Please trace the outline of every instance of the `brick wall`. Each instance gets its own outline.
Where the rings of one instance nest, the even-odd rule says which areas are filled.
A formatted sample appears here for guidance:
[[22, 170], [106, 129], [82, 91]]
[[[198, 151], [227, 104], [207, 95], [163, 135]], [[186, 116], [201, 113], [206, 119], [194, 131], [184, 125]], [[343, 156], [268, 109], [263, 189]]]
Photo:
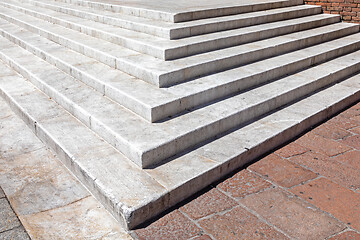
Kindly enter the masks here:
[[304, 0], [305, 4], [320, 5], [322, 6], [323, 10], [324, 13], [339, 14], [341, 15], [343, 21], [350, 22], [360, 23], [360, 0]]

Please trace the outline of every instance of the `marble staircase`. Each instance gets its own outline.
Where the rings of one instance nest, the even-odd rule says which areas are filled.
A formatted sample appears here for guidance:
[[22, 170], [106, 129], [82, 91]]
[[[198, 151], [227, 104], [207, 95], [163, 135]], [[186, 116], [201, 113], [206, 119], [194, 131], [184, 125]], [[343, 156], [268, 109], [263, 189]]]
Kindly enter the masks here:
[[340, 22], [340, 16], [321, 14], [321, 7], [304, 5], [300, 0], [208, 1], [202, 0], [196, 1], [196, 6], [188, 1], [142, 0], [127, 1], [111, 0], [0, 0], [0, 94], [18, 115], [23, 119], [42, 141], [51, 146], [71, 171], [114, 216], [125, 227], [131, 229], [152, 218], [232, 171], [244, 165], [360, 99], [360, 40], [359, 25]]

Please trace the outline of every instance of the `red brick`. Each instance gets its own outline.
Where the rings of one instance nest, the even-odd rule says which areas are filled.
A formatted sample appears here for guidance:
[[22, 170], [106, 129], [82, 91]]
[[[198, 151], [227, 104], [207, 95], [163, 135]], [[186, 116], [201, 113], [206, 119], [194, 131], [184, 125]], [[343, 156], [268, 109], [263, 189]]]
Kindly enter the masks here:
[[300, 145], [308, 148], [312, 150], [317, 152], [322, 153], [328, 156], [333, 156], [351, 150], [351, 148], [346, 145], [340, 143], [332, 140], [331, 139], [327, 139], [311, 132], [309, 132], [297, 140], [296, 139], [296, 143]]
[[241, 207], [237, 207], [223, 215], [215, 215], [207, 219], [199, 221], [200, 226], [207, 232], [219, 240], [240, 239], [288, 239], [287, 237], [270, 226], [261, 221], [256, 217]]
[[348, 129], [353, 128], [358, 126], [358, 122], [355, 121], [347, 118], [340, 115], [337, 116], [329, 120], [327, 123], [331, 123], [339, 127], [347, 130]]
[[340, 7], [328, 7], [327, 10], [334, 11], [342, 11], [342, 8]]
[[275, 182], [281, 186], [289, 188], [295, 185], [299, 184], [303, 182], [317, 177], [317, 174], [303, 168], [298, 165], [283, 159], [278, 156], [274, 154], [271, 154], [257, 162], [249, 167], [250, 170], [254, 171], [268, 179]]
[[360, 169], [360, 151], [350, 151], [343, 154], [334, 157], [331, 159], [345, 164], [350, 166], [354, 168]]
[[357, 4], [351, 3], [343, 3], [339, 5], [343, 7], [348, 7], [352, 8], [355, 7], [353, 8], [357, 7]]
[[201, 230], [192, 222], [188, 219], [181, 213], [177, 209], [156, 221], [145, 228], [136, 230], [134, 231], [140, 240], [147, 240], [168, 239], [181, 240], [186, 239], [197, 236], [197, 235], [201, 235]]
[[352, 189], [356, 189], [360, 187], [360, 170], [356, 168], [346, 165], [320, 154], [317, 154], [310, 152], [302, 155], [296, 156], [289, 159], [291, 161], [312, 170], [312, 171], [328, 178], [335, 182], [344, 186]]
[[344, 16], [341, 18], [345, 21], [349, 21], [353, 18], [350, 16]]
[[332, 237], [327, 240], [360, 240], [360, 234], [353, 231], [347, 231]]
[[243, 197], [250, 194], [255, 193], [266, 188], [270, 187], [271, 185], [270, 183], [266, 181], [252, 173], [251, 173], [247, 170], [243, 170], [241, 171], [230, 178], [224, 181], [217, 186], [217, 188], [218, 188], [225, 192], [229, 193], [232, 197], [239, 198]]
[[291, 194], [279, 189], [269, 189], [260, 193], [247, 196], [246, 198], [239, 200], [242, 204], [254, 211], [271, 224], [272, 224], [293, 238], [298, 239], [323, 239], [336, 233], [344, 229], [344, 226], [336, 220], [305, 202], [296, 197]]
[[288, 158], [293, 156], [302, 154], [308, 151], [309, 151], [309, 149], [299, 145], [293, 142], [292, 142], [288, 144], [275, 152], [278, 155], [284, 158]]
[[232, 208], [238, 204], [233, 200], [214, 188], [209, 191], [203, 194], [185, 205], [180, 208], [181, 211], [185, 213], [191, 218], [195, 220], [209, 215], [211, 214], [220, 212]]
[[333, 124], [329, 123], [327, 124], [325, 123], [314, 129], [312, 132], [316, 134], [325, 138], [336, 140], [345, 138], [346, 137], [351, 135], [351, 133], [346, 130], [340, 128]]
[[319, 178], [321, 179], [316, 179], [305, 184], [295, 187], [291, 191], [296, 194], [303, 199], [314, 205], [318, 207], [322, 210], [329, 213], [344, 223], [349, 225], [356, 230], [360, 230], [360, 196], [356, 193], [335, 183], [324, 178]]
[[358, 150], [360, 150], [360, 135], [353, 135], [355, 136], [351, 136], [343, 139], [338, 142], [344, 144], [345, 144]]

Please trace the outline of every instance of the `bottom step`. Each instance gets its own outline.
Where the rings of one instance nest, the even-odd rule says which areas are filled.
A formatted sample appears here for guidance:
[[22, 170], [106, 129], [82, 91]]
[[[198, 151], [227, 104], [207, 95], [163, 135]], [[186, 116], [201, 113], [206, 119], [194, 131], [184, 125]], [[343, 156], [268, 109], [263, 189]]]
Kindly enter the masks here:
[[112, 214], [127, 228], [133, 228], [186, 198], [235, 169], [240, 167], [257, 157], [296, 136], [315, 124], [325, 119], [360, 99], [360, 75], [356, 75], [293, 104], [265, 116], [255, 122], [234, 130], [192, 151], [177, 157], [159, 166], [148, 169], [141, 169], [90, 130], [57, 104], [26, 80], [0, 62], [0, 94], [18, 115], [24, 120], [40, 139], [53, 148], [63, 162], [89, 189]]

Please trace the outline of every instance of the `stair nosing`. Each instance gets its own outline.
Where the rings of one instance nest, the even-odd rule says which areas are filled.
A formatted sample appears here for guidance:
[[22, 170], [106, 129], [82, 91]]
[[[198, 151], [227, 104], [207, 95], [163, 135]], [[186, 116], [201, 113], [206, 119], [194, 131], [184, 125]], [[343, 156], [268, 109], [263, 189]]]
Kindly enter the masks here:
[[[235, 89], [233, 88], [226, 87], [227, 85], [237, 83], [235, 82], [240, 82], [241, 79], [243, 80], [253, 78], [254, 75], [250, 75], [243, 78], [240, 78], [235, 81], [228, 81], [221, 85], [217, 85], [211, 88], [208, 87], [204, 90], [186, 93], [188, 95], [177, 95], [179, 94], [174, 95], [173, 100], [164, 102], [164, 103], [159, 102], [159, 104], [153, 105], [154, 104], [148, 105], [148, 102], [143, 102], [135, 98], [131, 98], [143, 106], [142, 110], [137, 111], [133, 108], [128, 108], [130, 107], [124, 105], [125, 107], [151, 122], [159, 121], [165, 118], [170, 115], [178, 114], [184, 111], [189, 108], [195, 107], [202, 104], [207, 103], [205, 102], [196, 103], [196, 105], [187, 105], [182, 107], [180, 111], [172, 112], [167, 112], [159, 117], [159, 115], [155, 116], [152, 112], [157, 111], [156, 109], [160, 109], [159, 112], [164, 113], [164, 110], [161, 110], [161, 108], [170, 104], [175, 104], [179, 107], [177, 103], [187, 101], [200, 93], [202, 95], [211, 90], [220, 88]], [[41, 53], [36, 53], [38, 57], [42, 57], [45, 61], [45, 59], [41, 56], [46, 55], [56, 59], [61, 62], [63, 61], [50, 53], [45, 52], [45, 51], [40, 49], [35, 46], [29, 45], [31, 43], [27, 43], [23, 40], [18, 38], [17, 43], [20, 41], [28, 46], [28, 47], [21, 46], [25, 49], [34, 53], [34, 51], [41, 51]], [[95, 87], [91, 85], [88, 86], [93, 87], [102, 93], [106, 95], [105, 91], [112, 86], [103, 82], [101, 89]], [[283, 58], [290, 54], [291, 55], [295, 54], [299, 51], [307, 51], [308, 48], [314, 48], [318, 46], [312, 46], [307, 48], [303, 49], [298, 50], [298, 51], [280, 56], [279, 57]], [[214, 98], [208, 99], [205, 101], [213, 101], [217, 99], [225, 96], [233, 92], [227, 92], [225, 95], [223, 94]], [[252, 64], [261, 64], [264, 62], [271, 61], [271, 59], [266, 59]], [[177, 85], [172, 91], [176, 93], [178, 92], [177, 88], [182, 87], [182, 85]], [[70, 68], [76, 69], [76, 66], [70, 64], [66, 65]], [[219, 73], [214, 75], [220, 77], [223, 73]], [[292, 65], [296, 63], [300, 60], [296, 61], [292, 61]], [[257, 72], [255, 75], [261, 75], [261, 72]], [[81, 70], [77, 70], [82, 74], [85, 73]], [[71, 76], [76, 77], [75, 72], [71, 71], [74, 75]], [[288, 65], [283, 65], [279, 67], [285, 67]], [[273, 70], [279, 68], [277, 67], [269, 70]], [[123, 105], [123, 102], [118, 102], [118, 103]], [[141, 111], [145, 111], [145, 115], [141, 112]], [[75, 52], [76, 55], [80, 53]], [[89, 83], [83, 81], [85, 84]], [[167, 91], [168, 94], [172, 92]], [[120, 94], [125, 95], [124, 92]], [[14, 39], [17, 36], [13, 36]], [[30, 50], [34, 48], [36, 50]], [[327, 54], [325, 52], [321, 54]], [[299, 59], [302, 61], [305, 59]], [[69, 71], [65, 71], [68, 73], [69, 75]], [[269, 69], [266, 70], [268, 73]], [[316, 57], [314, 55], [312, 58]], [[275, 59], [278, 57], [274, 57]], [[79, 79], [81, 81], [83, 80]]]
[[[124, 145], [120, 148], [122, 149], [117, 148], [121, 151], [132, 160], [136, 163], [142, 165], [140, 166], [145, 167], [156, 163], [153, 161], [160, 161], [180, 151], [184, 150], [190, 146], [189, 144], [193, 145], [197, 143], [187, 142], [186, 142], [185, 146], [183, 146], [179, 149], [177, 149], [169, 150], [168, 145], [171, 146], [170, 145], [174, 146], [175, 143], [174, 140], [182, 138], [184, 142], [186, 138], [193, 137], [194, 134], [199, 134], [198, 131], [206, 131], [206, 128], [216, 125], [221, 121], [225, 121], [225, 117], [229, 122], [232, 117], [232, 113], [228, 112], [230, 113], [227, 113], [227, 117], [223, 116], [220, 117], [222, 118], [217, 120], [213, 119], [209, 119], [208, 116], [204, 117], [210, 121], [210, 122], [205, 124], [202, 119], [201, 124], [201, 126], [195, 125], [199, 123], [197, 123], [191, 128], [193, 129], [197, 129], [196, 131], [192, 130], [191, 131], [187, 130], [180, 130], [180, 128], [177, 130], [172, 130], [174, 134], [170, 134], [170, 132], [166, 132], [166, 136], [167, 135], [169, 139], [167, 140], [163, 139], [159, 142], [157, 142], [153, 141], [152, 144], [148, 145], [148, 142], [145, 147], [144, 143], [137, 143], [137, 145], [134, 141], [133, 144], [131, 144], [132, 150], [127, 149], [131, 146]], [[98, 131], [105, 130], [104, 127], [107, 128], [109, 123], [103, 122], [102, 122], [101, 118], [93, 116], [90, 112], [92, 112], [91, 111], [87, 113], [87, 115], [92, 116], [90, 120], [91, 120], [91, 122], [85, 123], [89, 126], [93, 126], [98, 129], [97, 130], [92, 128], [94, 130], [99, 133]], [[174, 126], [174, 127], [178, 126], [176, 121], [185, 120], [182, 118], [177, 119], [174, 123], [168, 122], [164, 123], [167, 124], [162, 126], [156, 130], [155, 129], [155, 125], [152, 125], [152, 131], [156, 132], [157, 135], [161, 133], [156, 131], [160, 130], [162, 131], [168, 131], [170, 127]], [[229, 129], [219, 129], [218, 129], [215, 135], [214, 134], [215, 133], [208, 134], [207, 133], [205, 137], [202, 136], [198, 136], [201, 138], [197, 139], [193, 139], [193, 141], [199, 142], [213, 137], [216, 135]], [[105, 139], [106, 139], [110, 142], [115, 141], [113, 140], [120, 141], [119, 137], [121, 136], [118, 131], [121, 129], [115, 130], [116, 126], [113, 130], [110, 131], [115, 133], [117, 134], [112, 137], [116, 137], [112, 140], [109, 140], [105, 135]], [[157, 156], [159, 150], [166, 147], [168, 150], [164, 156]], [[235, 110], [234, 114], [235, 117], [244, 111], [248, 111], [253, 108], [247, 107], [242, 111], [233, 109]], [[185, 115], [185, 119], [188, 119], [192, 117], [198, 116], [203, 116], [197, 112], [193, 112], [195, 113], [190, 115]], [[74, 106], [78, 106], [80, 110], [81, 109], [84, 108], [79, 105], [73, 102], [69, 105]], [[136, 158], [133, 154], [141, 154], [137, 156], [139, 156], [141, 160], [136, 160]], [[124, 143], [129, 141], [133, 141], [135, 140], [126, 140], [121, 137], [121, 138]], [[131, 151], [129, 152], [124, 152], [124, 147], [126, 146], [126, 151]], [[137, 122], [138, 127], [140, 127], [140, 122]], [[202, 109], [202, 111], [208, 111], [208, 109]], [[215, 108], [218, 106], [211, 106], [211, 108]], [[289, 92], [284, 92], [284, 94], [289, 94]], [[221, 104], [225, 104], [223, 101], [219, 103]], [[266, 102], [262, 102], [261, 104], [267, 104]], [[80, 111], [90, 111], [84, 109]], [[166, 130], [162, 127], [166, 125]], [[134, 149], [139, 149], [141, 151], [140, 153], [139, 151]], [[267, 100], [270, 101], [274, 101], [274, 99], [270, 99], [272, 100]], [[274, 84], [278, 84], [278, 81], [274, 83]], [[143, 126], [144, 127], [149, 124], [148, 123]], [[225, 128], [228, 128], [228, 126], [225, 126]], [[143, 141], [147, 139], [141, 139]], [[43, 60], [38, 59], [42, 62]], [[259, 88], [255, 89], [258, 91]], [[252, 105], [254, 106], [252, 107], [256, 106], [258, 105]], [[235, 124], [241, 124], [239, 123], [235, 122], [237, 123]], [[239, 98], [239, 95], [236, 97]], [[71, 100], [69, 101], [73, 101], [75, 100]], [[171, 135], [171, 139], [169, 138]], [[134, 148], [134, 146], [138, 146], [136, 147]], [[175, 132], [180, 131], [177, 133]], [[152, 155], [155, 154], [156, 156]], [[242, 97], [241, 94], [240, 97]], [[133, 119], [133, 117], [130, 118]], [[162, 133], [165, 134], [165, 132]], [[104, 135], [101, 136], [104, 137]], [[27, 50], [22, 50], [25, 51]], [[245, 120], [240, 120], [243, 121]], [[189, 127], [188, 125], [187, 128]]]

